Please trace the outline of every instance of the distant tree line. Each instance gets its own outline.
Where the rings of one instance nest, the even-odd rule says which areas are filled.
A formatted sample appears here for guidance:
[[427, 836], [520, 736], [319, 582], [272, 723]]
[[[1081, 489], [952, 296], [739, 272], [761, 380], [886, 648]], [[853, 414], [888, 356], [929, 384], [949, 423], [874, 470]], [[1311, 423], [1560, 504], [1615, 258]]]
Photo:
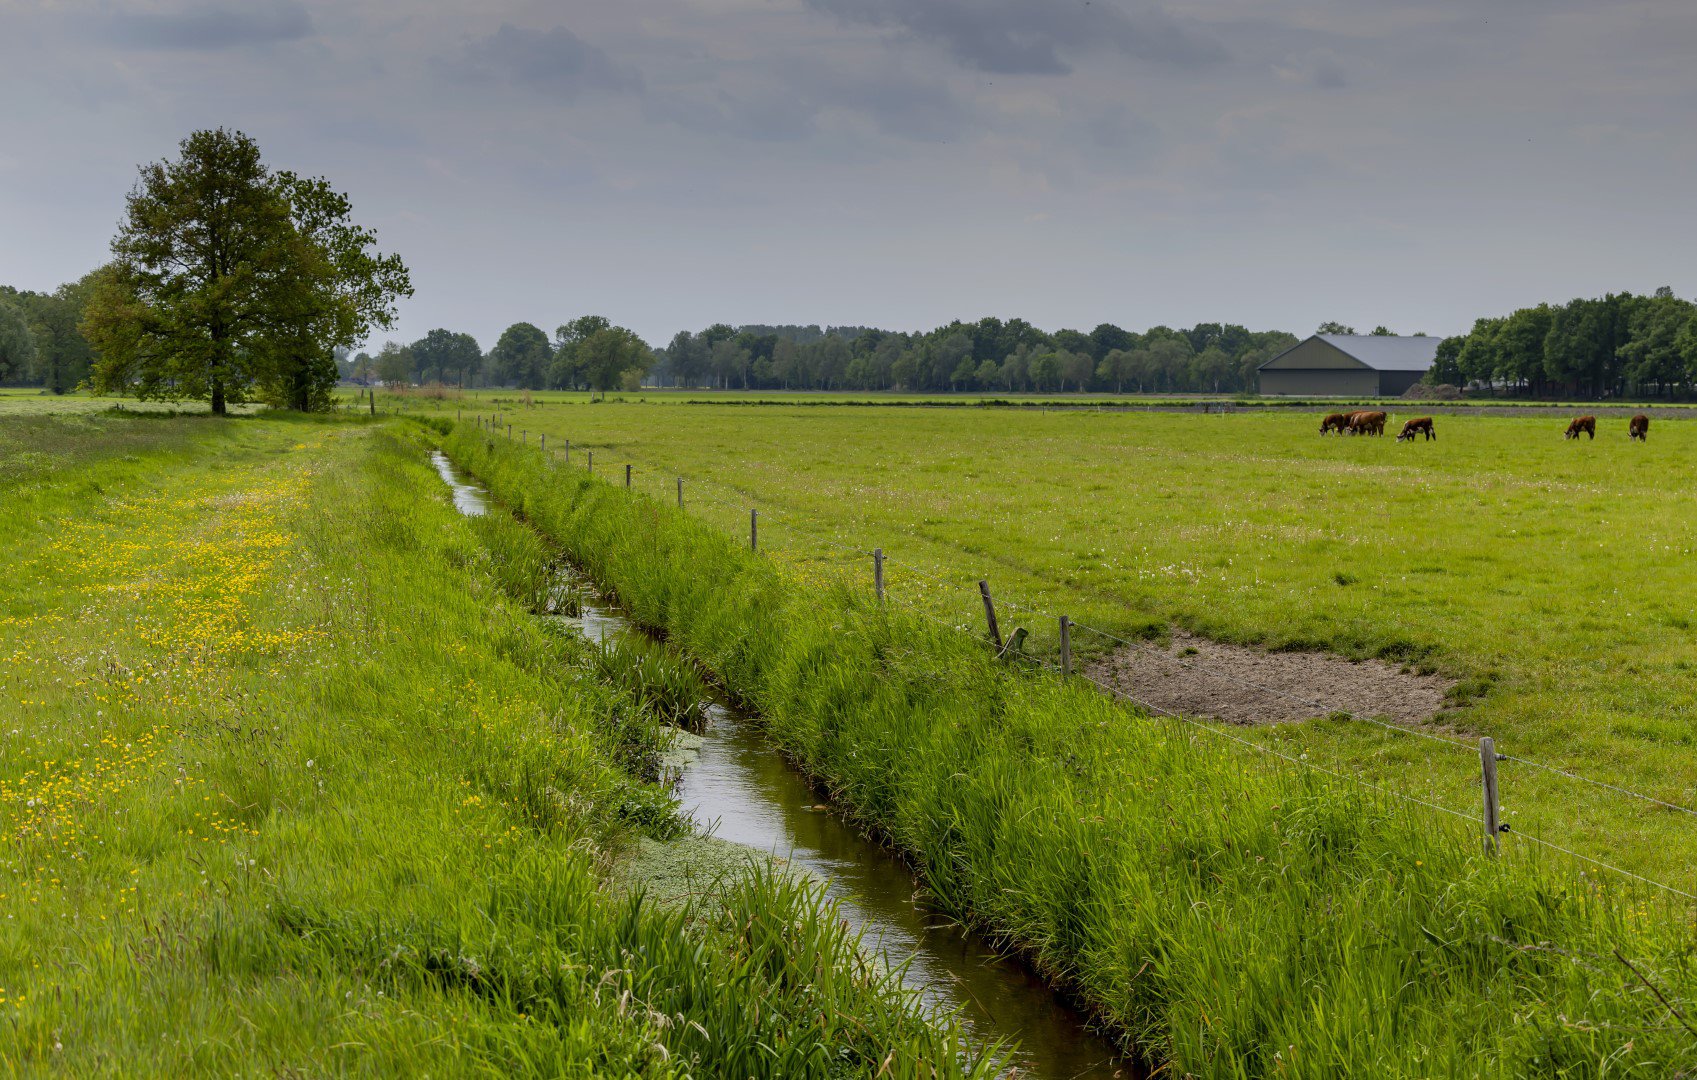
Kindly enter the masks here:
[[1583, 398], [1638, 396], [1689, 397], [1697, 386], [1697, 305], [1675, 296], [1667, 286], [1646, 297], [1625, 293], [1522, 308], [1502, 317], [1477, 319], [1471, 333], [1443, 339], [1427, 381], [1436, 384], [1473, 385], [1510, 393]]
[[1297, 342], [1293, 335], [1280, 331], [1255, 332], [1233, 324], [1203, 323], [1186, 330], [1159, 326], [1139, 334], [1105, 322], [1091, 331], [1065, 330], [1046, 332], [1021, 319], [986, 318], [973, 323], [954, 322], [925, 333], [903, 333], [863, 327], [773, 326], [711, 326], [699, 332], [679, 332], [657, 356], [650, 378], [660, 385], [746, 389], [960, 391], [1254, 392], [1256, 366]]
[[94, 272], [46, 294], [0, 286], [0, 384], [41, 386], [57, 394], [74, 391], [89, 374], [94, 352], [79, 328], [94, 282]]

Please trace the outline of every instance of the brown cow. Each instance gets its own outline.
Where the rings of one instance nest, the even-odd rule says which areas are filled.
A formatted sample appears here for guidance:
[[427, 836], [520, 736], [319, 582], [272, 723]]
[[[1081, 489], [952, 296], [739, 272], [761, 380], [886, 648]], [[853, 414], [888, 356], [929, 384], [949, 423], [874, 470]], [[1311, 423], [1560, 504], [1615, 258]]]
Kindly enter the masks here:
[[1416, 436], [1423, 433], [1428, 441], [1435, 439], [1435, 432], [1432, 417], [1421, 417], [1406, 421], [1396, 441], [1413, 441]]
[[1647, 441], [1647, 432], [1649, 425], [1649, 419], [1647, 415], [1641, 413], [1632, 417], [1629, 423], [1629, 440]]
[[1336, 413], [1326, 415], [1322, 421], [1319, 434], [1324, 435], [1335, 429], [1341, 436], [1344, 432], [1348, 419], [1347, 414]]
[[1352, 414], [1348, 422], [1351, 434], [1374, 435], [1382, 435], [1388, 418], [1385, 412], [1363, 411]]
[[1576, 440], [1582, 432], [1594, 440], [1595, 434], [1595, 416], [1587, 415], [1574, 418], [1570, 423], [1563, 438]]

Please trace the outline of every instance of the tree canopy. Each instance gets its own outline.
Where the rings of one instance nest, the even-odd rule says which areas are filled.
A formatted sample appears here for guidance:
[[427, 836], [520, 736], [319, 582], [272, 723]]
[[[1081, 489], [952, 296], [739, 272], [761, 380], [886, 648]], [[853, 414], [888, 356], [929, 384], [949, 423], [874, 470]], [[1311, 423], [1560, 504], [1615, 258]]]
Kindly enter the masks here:
[[238, 131], [197, 131], [181, 142], [179, 159], [143, 165], [112, 248], [113, 260], [97, 274], [81, 326], [97, 355], [90, 377], [96, 388], [152, 400], [208, 400], [215, 415], [253, 398], [296, 409], [325, 408], [337, 377], [334, 350], [356, 345], [375, 327], [392, 326], [397, 298], [413, 294], [407, 270], [397, 256], [376, 253], [374, 233], [351, 222], [351, 205], [325, 181], [267, 169], [255, 141]]

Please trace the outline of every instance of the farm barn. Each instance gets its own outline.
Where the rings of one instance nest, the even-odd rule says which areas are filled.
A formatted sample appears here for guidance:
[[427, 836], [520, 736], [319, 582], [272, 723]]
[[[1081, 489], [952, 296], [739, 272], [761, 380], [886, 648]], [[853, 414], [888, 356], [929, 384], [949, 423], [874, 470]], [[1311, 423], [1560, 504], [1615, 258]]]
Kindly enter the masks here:
[[1304, 340], [1258, 367], [1259, 393], [1266, 395], [1352, 396], [1399, 396], [1421, 379], [1433, 363], [1440, 338], [1429, 337], [1317, 334]]

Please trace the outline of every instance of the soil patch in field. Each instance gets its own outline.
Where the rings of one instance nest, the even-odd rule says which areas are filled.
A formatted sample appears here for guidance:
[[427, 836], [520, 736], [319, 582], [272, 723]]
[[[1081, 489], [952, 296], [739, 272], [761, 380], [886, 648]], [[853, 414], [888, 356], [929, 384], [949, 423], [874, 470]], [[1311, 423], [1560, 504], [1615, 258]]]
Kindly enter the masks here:
[[1455, 681], [1379, 660], [1357, 662], [1324, 652], [1271, 652], [1220, 643], [1175, 628], [1169, 648], [1154, 642], [1124, 647], [1091, 663], [1086, 669], [1089, 676], [1159, 709], [1179, 714], [1251, 725], [1296, 721], [1341, 712], [1411, 724], [1428, 723], [1442, 708]]

